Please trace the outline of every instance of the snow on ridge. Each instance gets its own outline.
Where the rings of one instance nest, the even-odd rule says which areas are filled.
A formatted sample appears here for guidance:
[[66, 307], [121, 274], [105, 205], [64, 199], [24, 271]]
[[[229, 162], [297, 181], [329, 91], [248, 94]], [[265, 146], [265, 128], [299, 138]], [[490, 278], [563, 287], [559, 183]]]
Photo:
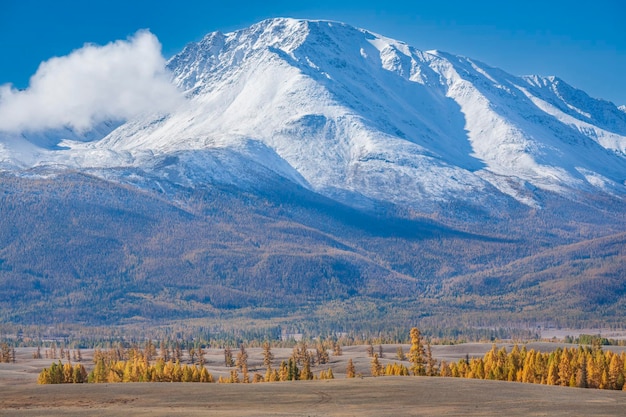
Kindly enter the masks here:
[[[431, 155], [451, 166], [470, 168], [463, 176], [468, 179], [481, 169], [505, 176], [516, 176], [541, 188], [561, 192], [568, 186], [579, 187], [583, 181], [574, 167], [563, 168], [554, 166], [556, 159], [546, 157], [546, 151], [557, 148], [560, 144], [543, 145], [536, 139], [539, 132], [522, 117], [511, 118], [511, 112], [529, 112], [515, 103], [512, 109], [509, 102], [528, 95], [519, 89], [517, 78], [473, 60], [438, 51], [421, 52], [403, 43], [368, 31], [333, 22], [299, 20], [295, 21], [271, 20], [259, 23], [263, 34], [281, 27], [287, 38], [279, 49], [287, 53], [283, 60], [300, 69], [307, 82], [313, 78], [319, 91], [313, 94], [309, 88], [297, 89], [298, 95], [304, 91], [316, 97], [325, 97], [336, 110], [331, 114], [323, 108], [311, 111], [329, 121], [337, 120], [336, 109], [341, 114], [359, 114], [355, 120], [352, 116], [342, 119], [364, 124], [356, 133], [352, 130], [350, 143], [341, 145], [337, 142], [329, 148], [342, 158], [331, 157], [321, 166], [312, 167], [309, 158], [315, 154], [308, 152], [304, 158], [288, 144], [288, 138], [269, 141], [288, 162], [310, 179], [310, 183], [320, 189], [326, 186], [367, 188], [367, 184], [356, 182], [349, 172], [365, 172], [362, 163], [354, 160], [355, 149], [364, 149], [358, 137], [371, 137], [370, 129], [390, 135], [382, 145], [394, 149], [395, 137], [415, 144], [410, 159]], [[414, 192], [408, 199], [441, 198], [443, 188], [433, 184], [445, 181], [421, 174], [426, 179], [420, 185], [427, 193]], [[384, 168], [390, 178], [406, 168], [407, 158], [400, 153], [392, 153], [385, 157], [390, 164]], [[621, 150], [620, 136], [603, 139], [603, 133], [596, 129], [593, 134], [601, 137], [597, 142], [607, 148]], [[451, 123], [441, 115], [460, 110], [466, 121], [454, 128], [441, 128]], [[394, 181], [377, 181], [383, 192], [393, 195], [392, 185], [402, 183], [396, 176]], [[537, 85], [559, 83], [558, 77], [536, 77], [530, 79]], [[294, 25], [301, 25], [301, 35], [295, 43], [288, 30]], [[377, 141], [368, 140], [366, 155], [379, 153]], [[509, 186], [501, 192], [527, 202], [528, 198], [513, 194]], [[418, 101], [439, 103], [430, 113], [427, 105], [415, 105]], [[564, 103], [571, 110], [586, 118], [586, 113], [569, 103]], [[397, 75], [410, 84], [385, 75], [381, 69]], [[552, 91], [560, 102], [565, 101], [555, 87]], [[364, 157], [367, 165], [373, 165], [376, 158]], [[380, 194], [370, 185], [365, 194]], [[289, 132], [293, 137], [304, 134], [296, 129]], [[590, 133], [589, 123], [578, 130]], [[420, 84], [428, 89], [419, 89], [410, 83]], [[501, 181], [491, 183], [503, 189]], [[460, 148], [462, 152], [454, 157], [454, 151]], [[475, 184], [467, 189], [481, 188]], [[489, 182], [494, 176], [484, 176]]]
[[525, 76], [521, 78], [529, 84], [534, 95], [560, 109], [571, 116], [605, 130], [622, 136], [626, 136], [626, 119], [617, 106], [610, 102], [605, 100], [592, 98], [583, 91], [573, 87], [558, 77]]
[[302, 186], [350, 204], [359, 204], [365, 199], [386, 201], [424, 209], [452, 199], [495, 208], [510, 197], [535, 208], [533, 190], [540, 189], [566, 194], [578, 189], [598, 189], [626, 195], [626, 109], [608, 108], [605, 103], [586, 96], [554, 77], [516, 77], [472, 59], [437, 51], [422, 52], [402, 42], [334, 21], [281, 18], [265, 20], [248, 28], [224, 34], [216, 31], [189, 45], [167, 62], [175, 83], [186, 92], [188, 100], [172, 113], [138, 117], [120, 126], [99, 142], [66, 141], [36, 157], [78, 168], [136, 167], [188, 186], [213, 180], [238, 183], [261, 181], [255, 173], [272, 172]]

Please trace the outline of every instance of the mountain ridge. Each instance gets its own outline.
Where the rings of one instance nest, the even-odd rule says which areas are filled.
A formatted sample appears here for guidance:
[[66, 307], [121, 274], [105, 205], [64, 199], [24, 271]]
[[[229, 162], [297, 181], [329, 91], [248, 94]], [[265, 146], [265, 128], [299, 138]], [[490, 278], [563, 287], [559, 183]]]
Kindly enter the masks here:
[[[91, 325], [202, 319], [219, 326], [222, 319], [281, 320], [297, 327], [304, 323], [327, 332], [351, 326], [415, 325], [421, 319], [437, 326], [481, 326], [525, 322], [575, 323], [592, 322], [623, 323], [623, 253], [613, 249], [623, 242], [626, 228], [626, 112], [603, 100], [595, 100], [556, 77], [514, 76], [473, 59], [436, 51], [421, 51], [399, 41], [336, 22], [289, 19], [271, 19], [232, 33], [214, 32], [190, 44], [167, 62], [173, 80], [185, 95], [185, 101], [169, 113], [139, 115], [130, 120], [105, 123], [85, 132], [63, 130], [0, 135], [0, 287], [0, 319], [12, 323], [82, 322]], [[585, 309], [566, 304], [570, 291]], [[584, 291], [595, 291], [599, 297], [586, 296]], [[531, 298], [543, 294], [533, 308]]]
[[[170, 154], [181, 161], [179, 176], [193, 184], [195, 175], [202, 181], [211, 180], [201, 173], [206, 168], [213, 173], [225, 167], [215, 160], [226, 157], [231, 179], [246, 174], [236, 161], [243, 157], [306, 187], [347, 204], [365, 207], [379, 200], [429, 210], [444, 201], [458, 199], [495, 208], [509, 197], [529, 206], [540, 206], [530, 190], [536, 188], [566, 194], [585, 188], [624, 195], [626, 176], [626, 116], [612, 104], [591, 98], [555, 77], [516, 77], [473, 60], [437, 51], [422, 52], [404, 43], [338, 22], [278, 18], [263, 21], [244, 29], [226, 34], [215, 32], [186, 47], [167, 62], [175, 83], [186, 92], [189, 101], [172, 113], [135, 119], [121, 125], [100, 141], [62, 141], [53, 162], [79, 168], [136, 167], [154, 171]], [[195, 160], [205, 160], [195, 167]]]

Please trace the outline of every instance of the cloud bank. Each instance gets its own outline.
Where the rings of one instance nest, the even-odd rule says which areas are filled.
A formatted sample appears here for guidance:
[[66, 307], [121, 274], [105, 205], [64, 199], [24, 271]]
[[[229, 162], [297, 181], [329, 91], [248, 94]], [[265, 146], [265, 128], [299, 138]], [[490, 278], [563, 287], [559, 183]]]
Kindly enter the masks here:
[[148, 31], [140, 31], [127, 40], [113, 42], [104, 46], [86, 45], [64, 57], [56, 57], [42, 63], [35, 74], [31, 77], [29, 87], [25, 90], [16, 90], [10, 84], [0, 86], [0, 130], [11, 132], [37, 131], [68, 126], [80, 131], [84, 131], [105, 120], [124, 120], [145, 112], [168, 111], [182, 101], [182, 95], [171, 82], [165, 69], [165, 60], [161, 54], [161, 46], [156, 36]]

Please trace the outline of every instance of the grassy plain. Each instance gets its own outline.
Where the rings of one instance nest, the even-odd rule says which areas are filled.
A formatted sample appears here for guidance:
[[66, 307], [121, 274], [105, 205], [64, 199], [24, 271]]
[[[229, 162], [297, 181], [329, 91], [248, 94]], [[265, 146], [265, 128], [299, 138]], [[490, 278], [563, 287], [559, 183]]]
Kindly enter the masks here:
[[[364, 346], [344, 347], [343, 356], [331, 356], [331, 363], [318, 369], [332, 367], [337, 379], [333, 380], [251, 384], [222, 384], [146, 383], [120, 384], [36, 385], [36, 376], [42, 368], [50, 365], [51, 359], [32, 360], [32, 349], [19, 349], [16, 363], [0, 365], [0, 416], [15, 416], [226, 416], [430, 416], [435, 415], [462, 416], [611, 416], [622, 415], [626, 405], [626, 392], [580, 389], [505, 382], [419, 377], [369, 377], [369, 361]], [[491, 344], [465, 344], [450, 346], [433, 346], [436, 357], [449, 361], [468, 356], [480, 356], [490, 349]], [[216, 377], [229, 371], [223, 367], [223, 352], [218, 349], [210, 349], [207, 355], [208, 367]], [[343, 378], [348, 359], [352, 359], [363, 377], [350, 380]], [[396, 361], [395, 352], [398, 345], [384, 345], [383, 363]], [[261, 354], [260, 349], [249, 349], [251, 370], [260, 368]], [[277, 362], [290, 354], [292, 349], [273, 349]], [[553, 350], [557, 344], [543, 343], [528, 348]], [[85, 363], [89, 363], [90, 351], [84, 351]], [[408, 352], [408, 345], [403, 345], [404, 352]]]

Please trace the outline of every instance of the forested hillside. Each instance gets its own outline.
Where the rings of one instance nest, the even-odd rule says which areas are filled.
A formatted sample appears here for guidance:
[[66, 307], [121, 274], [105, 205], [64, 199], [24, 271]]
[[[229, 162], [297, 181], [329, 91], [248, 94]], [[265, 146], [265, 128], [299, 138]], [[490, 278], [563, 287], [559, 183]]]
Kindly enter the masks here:
[[386, 323], [405, 327], [418, 320], [447, 327], [530, 320], [559, 323], [618, 322], [624, 318], [624, 255], [623, 214], [606, 207], [601, 218], [595, 215], [595, 206], [583, 206], [577, 211], [570, 207], [566, 224], [547, 210], [520, 209], [497, 218], [475, 211], [467, 223], [455, 215], [468, 208], [451, 207], [428, 217], [383, 206], [372, 212], [357, 211], [278, 179], [264, 189], [243, 193], [223, 187], [206, 187], [197, 191], [157, 181], [162, 190], [150, 192], [76, 173], [70, 173], [21, 178], [4, 175], [0, 187], [0, 284], [0, 314], [5, 323], [40, 324], [64, 322], [92, 325], [142, 323], [158, 324], [166, 320], [227, 317], [305, 323], [321, 330], [347, 327], [375, 329]]

